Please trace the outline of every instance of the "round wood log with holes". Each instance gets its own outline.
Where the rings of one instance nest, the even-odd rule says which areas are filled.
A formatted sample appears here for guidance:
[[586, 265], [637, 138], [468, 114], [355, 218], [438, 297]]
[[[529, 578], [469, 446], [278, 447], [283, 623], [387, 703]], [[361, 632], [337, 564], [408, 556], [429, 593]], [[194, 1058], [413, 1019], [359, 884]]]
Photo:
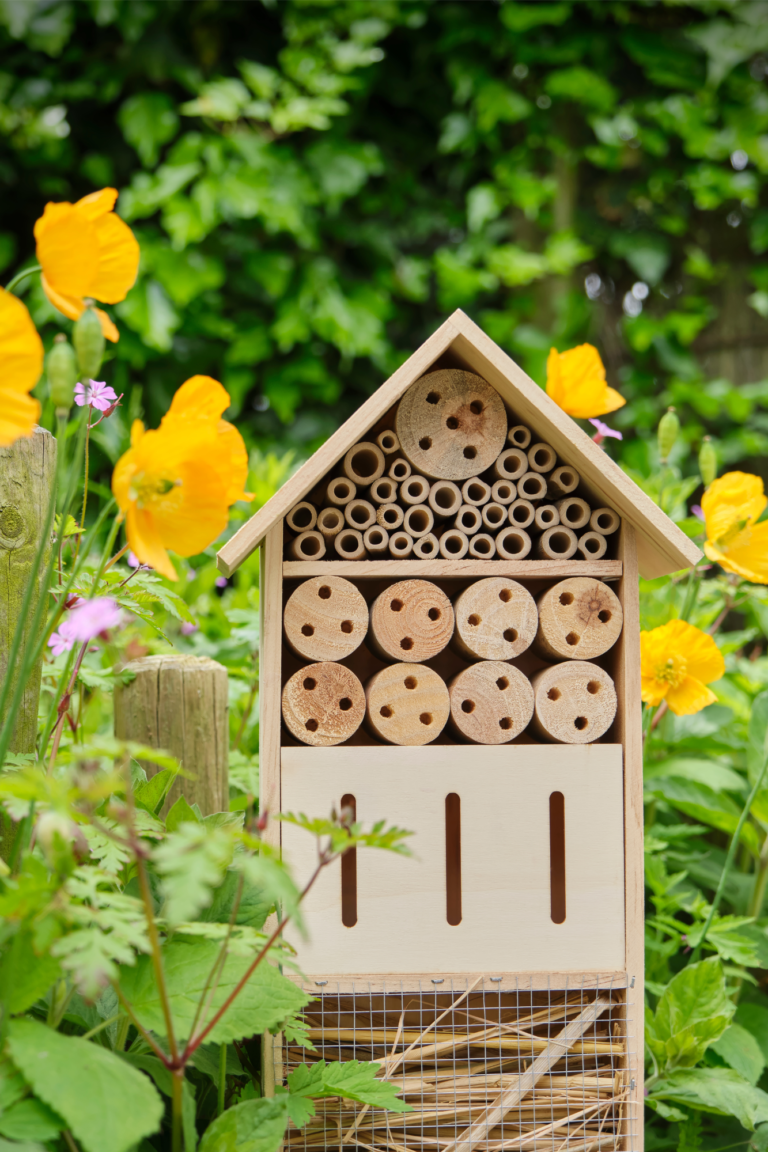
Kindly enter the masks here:
[[382, 558], [389, 553], [389, 535], [388, 531], [378, 525], [374, 525], [366, 530], [363, 536], [363, 542], [365, 550], [369, 557], [374, 558]]
[[458, 486], [450, 480], [437, 480], [430, 488], [428, 503], [435, 516], [439, 518], [445, 518], [456, 515], [462, 504], [462, 493]]
[[518, 668], [500, 661], [483, 660], [460, 672], [448, 685], [451, 710], [450, 726], [462, 738], [476, 744], [495, 745], [506, 743], [518, 736], [530, 723], [534, 708], [534, 691], [528, 679]]
[[413, 474], [400, 485], [399, 494], [399, 500], [401, 504], [406, 506], [415, 505], [426, 502], [430, 493], [430, 483], [424, 476], [417, 474]]
[[436, 558], [439, 554], [439, 542], [437, 537], [433, 533], [430, 533], [415, 540], [413, 546], [413, 555], [418, 559], [426, 560]]
[[535, 510], [534, 519], [535, 526], [540, 530], [543, 531], [556, 526], [560, 523], [560, 517], [557, 508], [552, 504], [542, 504]]
[[578, 497], [571, 496], [555, 502], [560, 518], [560, 523], [576, 531], [583, 529], [589, 524], [592, 510], [586, 501]]
[[285, 723], [291, 734], [304, 743], [318, 748], [336, 745], [350, 738], [357, 730], [365, 717], [365, 694], [362, 684], [355, 674], [341, 664], [330, 662], [318, 662], [302, 668], [287, 681], [282, 694], [282, 710]]
[[493, 559], [496, 553], [496, 547], [494, 538], [488, 532], [480, 532], [469, 538], [468, 555], [474, 559], [488, 560]]
[[498, 557], [508, 560], [520, 560], [525, 558], [530, 552], [532, 544], [529, 534], [523, 529], [510, 525], [499, 532], [495, 540]]
[[405, 559], [413, 552], [414, 538], [404, 531], [400, 530], [391, 534], [389, 540], [389, 552], [391, 557], [395, 559]]
[[518, 498], [528, 500], [532, 502], [538, 502], [544, 500], [547, 494], [547, 482], [546, 477], [539, 473], [531, 472], [526, 472], [517, 482]]
[[544, 474], [550, 472], [555, 468], [557, 461], [557, 457], [553, 448], [542, 441], [531, 446], [527, 451], [529, 466], [530, 470], [536, 472]]
[[345, 520], [349, 527], [363, 533], [376, 522], [376, 508], [367, 500], [356, 498], [344, 506], [344, 514]]
[[580, 554], [587, 560], [598, 560], [604, 557], [607, 551], [608, 546], [606, 537], [599, 533], [593, 531], [589, 531], [584, 533], [579, 537], [577, 547]]
[[350, 481], [347, 477], [336, 477], [329, 482], [326, 493], [327, 504], [343, 507], [356, 497], [357, 491], [356, 485]]
[[402, 529], [415, 539], [426, 535], [431, 532], [434, 526], [434, 515], [430, 507], [426, 504], [411, 505], [405, 512]]
[[442, 369], [428, 374], [417, 381], [406, 391], [398, 406], [395, 425], [403, 453], [417, 470], [435, 479], [462, 480], [483, 471], [492, 465], [504, 446], [507, 430], [507, 417], [503, 402], [495, 389], [479, 376], [460, 369]]
[[453, 527], [467, 536], [470, 536], [481, 529], [483, 523], [480, 509], [469, 505], [463, 505], [459, 510], [453, 524]]
[[387, 475], [398, 483], [400, 483], [406, 479], [411, 475], [412, 471], [410, 463], [406, 460], [402, 458], [396, 458], [389, 466]]
[[371, 485], [369, 492], [370, 501], [378, 505], [392, 503], [397, 500], [398, 487], [396, 482], [389, 477], [381, 477]]
[[400, 449], [399, 439], [393, 430], [389, 429], [379, 433], [376, 438], [376, 444], [386, 456], [392, 455]]
[[286, 515], [286, 522], [291, 530], [297, 533], [301, 533], [305, 531], [312, 530], [316, 527], [317, 519], [317, 512], [314, 506], [307, 502], [300, 502]]
[[605, 536], [611, 535], [617, 531], [620, 526], [621, 520], [617, 513], [609, 508], [598, 508], [593, 511], [590, 518], [590, 528], [593, 532], [597, 532]]
[[580, 477], [576, 470], [567, 465], [556, 468], [547, 478], [549, 499], [561, 499], [575, 492], [580, 482]]
[[342, 559], [351, 560], [362, 560], [366, 558], [366, 553], [361, 532], [356, 529], [346, 527], [333, 539], [337, 555]]
[[531, 682], [534, 694], [534, 715], [532, 726], [534, 733], [547, 741], [570, 744], [585, 744], [594, 742], [607, 732], [614, 720], [617, 708], [617, 697], [613, 680], [601, 667], [586, 661], [567, 661], [542, 670], [534, 675]]
[[517, 425], [509, 429], [507, 436], [507, 441], [512, 446], [524, 450], [528, 448], [532, 439], [531, 431], [526, 427], [522, 425]]
[[572, 577], [557, 583], [538, 597], [539, 622], [535, 643], [536, 650], [546, 659], [555, 660], [569, 659], [582, 660], [593, 659], [605, 653], [614, 645], [622, 630], [623, 618], [621, 603], [610, 587], [597, 579], [585, 577]]
[[482, 511], [482, 519], [485, 526], [489, 531], [494, 532], [507, 523], [507, 508], [503, 505], [492, 502], [483, 506]]
[[416, 579], [397, 582], [381, 593], [371, 605], [370, 614], [369, 644], [380, 658], [415, 662], [430, 659], [444, 649], [450, 641], [454, 628], [454, 611], [449, 599], [441, 589], [429, 581]]
[[492, 468], [492, 473], [496, 479], [516, 481], [528, 472], [528, 459], [525, 451], [519, 448], [509, 448], [502, 452], [494, 462]]
[[523, 499], [518, 499], [508, 506], [507, 517], [509, 523], [514, 527], [522, 529], [526, 529], [534, 522], [535, 514], [535, 509], [533, 505], [530, 501]]
[[323, 536], [326, 542], [330, 541], [344, 528], [345, 524], [343, 510], [339, 507], [328, 507], [321, 510], [317, 519], [317, 529]]
[[360, 442], [352, 447], [345, 455], [342, 466], [344, 473], [350, 481], [359, 486], [368, 486], [384, 474], [385, 464], [385, 457], [381, 448], [373, 442]]
[[462, 493], [463, 503], [478, 507], [487, 503], [491, 497], [491, 487], [478, 477], [472, 477], [463, 484], [461, 489]]
[[404, 746], [420, 746], [432, 742], [444, 728], [450, 713], [450, 700], [447, 686], [436, 672], [422, 664], [396, 663], [381, 670], [368, 681], [365, 687], [367, 725], [374, 735], [389, 743]]
[[517, 489], [514, 482], [506, 480], [500, 480], [495, 482], [491, 490], [491, 501], [507, 506], [512, 503], [517, 497]]
[[368, 631], [369, 615], [367, 603], [355, 585], [341, 577], [328, 575], [307, 579], [296, 588], [286, 603], [283, 620], [285, 637], [290, 647], [302, 658], [314, 661], [339, 661], [352, 654], [363, 641]]
[[326, 541], [319, 531], [313, 530], [304, 532], [291, 541], [288, 547], [288, 552], [291, 558], [298, 561], [313, 561], [320, 560], [326, 555]]
[[454, 601], [455, 627], [452, 646], [464, 658], [497, 661], [514, 659], [527, 650], [533, 642], [537, 632], [538, 616], [535, 602], [529, 591], [521, 584], [509, 578], [500, 576], [481, 579], [468, 586]]
[[376, 519], [378, 524], [390, 532], [395, 531], [401, 527], [404, 517], [404, 511], [399, 505], [393, 504], [387, 504], [377, 509]]
[[439, 552], [442, 557], [449, 560], [458, 560], [463, 558], [467, 553], [469, 545], [469, 539], [466, 533], [456, 528], [449, 528], [439, 536]]
[[555, 560], [567, 560], [572, 558], [576, 553], [578, 545], [578, 539], [575, 532], [570, 528], [562, 524], [546, 529], [539, 538], [536, 544], [536, 555], [544, 559]]

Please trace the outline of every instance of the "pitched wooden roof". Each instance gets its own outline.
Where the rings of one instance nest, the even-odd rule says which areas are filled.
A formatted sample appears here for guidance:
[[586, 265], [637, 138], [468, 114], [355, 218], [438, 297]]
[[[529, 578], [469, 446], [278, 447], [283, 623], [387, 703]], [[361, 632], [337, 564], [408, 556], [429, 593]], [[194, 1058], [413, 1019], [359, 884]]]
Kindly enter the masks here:
[[585, 490], [595, 502], [610, 506], [636, 528], [639, 569], [649, 579], [693, 566], [702, 557], [699, 549], [618, 466], [547, 394], [462, 311], [459, 309], [311, 456], [272, 498], [248, 520], [218, 553], [218, 567], [229, 576], [259, 544], [271, 526], [307, 495], [356, 442], [360, 441], [397, 401], [414, 381], [423, 376], [440, 357], [449, 352], [452, 365], [464, 367], [489, 381], [521, 421], [530, 425], [540, 438], [551, 444], [562, 460], [578, 470]]

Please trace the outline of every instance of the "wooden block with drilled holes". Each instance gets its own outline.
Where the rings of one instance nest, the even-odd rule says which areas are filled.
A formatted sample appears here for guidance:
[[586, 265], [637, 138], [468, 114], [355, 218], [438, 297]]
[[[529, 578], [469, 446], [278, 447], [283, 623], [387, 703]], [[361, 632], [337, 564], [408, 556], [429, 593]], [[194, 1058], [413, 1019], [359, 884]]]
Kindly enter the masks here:
[[575, 659], [580, 660], [593, 659], [605, 653], [614, 645], [622, 630], [623, 616], [621, 605], [615, 593], [601, 581], [586, 577], [573, 577], [557, 583], [538, 598], [539, 622], [535, 645], [540, 655], [549, 660]]
[[452, 644], [457, 651], [468, 659], [497, 661], [514, 659], [528, 649], [536, 636], [538, 617], [535, 601], [528, 590], [520, 583], [504, 577], [493, 577], [479, 580], [467, 587], [454, 602], [455, 628]]
[[617, 695], [612, 678], [598, 665], [585, 661], [567, 661], [542, 670], [533, 675], [534, 707], [533, 732], [546, 740], [569, 744], [592, 743], [606, 733], [615, 719], [617, 707]]
[[406, 392], [399, 403], [395, 420], [396, 430], [403, 453], [418, 471], [435, 479], [462, 480], [483, 471], [492, 465], [503, 448], [507, 431], [506, 411], [498, 392], [480, 377], [460, 369], [442, 369], [428, 374], [415, 382]]
[[405, 746], [421, 746], [432, 742], [444, 728], [450, 713], [449, 693], [445, 683], [436, 672], [422, 664], [397, 663], [386, 667], [374, 675], [365, 686], [367, 724], [374, 734], [389, 743]]
[[283, 622], [286, 639], [291, 647], [300, 657], [314, 661], [338, 661], [352, 654], [363, 641], [367, 633], [369, 620], [368, 607], [365, 600], [354, 584], [344, 578], [333, 575], [306, 580], [298, 586], [286, 603]]
[[365, 694], [361, 683], [355, 674], [341, 664], [326, 661], [308, 665], [297, 672], [286, 682], [282, 695], [282, 714], [289, 731], [299, 740], [314, 747], [326, 747], [336, 745], [354, 735], [365, 717]]
[[463, 738], [477, 744], [493, 745], [506, 743], [518, 736], [529, 724], [533, 714], [534, 700], [533, 688], [527, 677], [515, 667], [502, 661], [482, 660], [459, 673], [449, 684], [452, 728]]
[[450, 601], [443, 591], [434, 584], [425, 580], [405, 580], [393, 584], [377, 597], [370, 609], [370, 646], [381, 658], [417, 662], [429, 659], [444, 649], [450, 641], [454, 628], [454, 612]]

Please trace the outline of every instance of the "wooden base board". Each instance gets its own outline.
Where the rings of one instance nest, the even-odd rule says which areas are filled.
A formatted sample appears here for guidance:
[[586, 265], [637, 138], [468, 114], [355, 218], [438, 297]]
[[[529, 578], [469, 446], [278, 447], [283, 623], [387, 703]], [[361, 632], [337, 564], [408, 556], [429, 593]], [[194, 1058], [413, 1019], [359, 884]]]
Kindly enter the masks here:
[[468, 989], [489, 993], [582, 989], [623, 989], [632, 986], [632, 978], [624, 970], [601, 972], [526, 972], [458, 973], [454, 972], [344, 975], [334, 973], [306, 975], [284, 972], [287, 977], [313, 995], [360, 995], [408, 992], [412, 993], [459, 994]]

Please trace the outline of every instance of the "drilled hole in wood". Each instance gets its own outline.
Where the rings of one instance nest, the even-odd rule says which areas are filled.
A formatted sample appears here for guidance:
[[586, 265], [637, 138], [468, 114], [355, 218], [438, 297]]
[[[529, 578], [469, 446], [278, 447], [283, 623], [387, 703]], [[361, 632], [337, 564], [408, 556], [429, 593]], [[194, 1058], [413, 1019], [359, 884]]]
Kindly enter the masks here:
[[412, 676], [407, 676], [404, 681], [404, 686], [409, 690], [413, 690], [417, 688], [418, 682], [416, 678]]
[[587, 685], [587, 689], [588, 693], [594, 695], [598, 694], [601, 688], [601, 684], [597, 681], [590, 681]]
[[427, 614], [430, 620], [435, 621], [439, 620], [441, 616], [441, 611], [437, 608], [433, 607], [429, 609]]
[[426, 726], [432, 725], [432, 714], [426, 712], [421, 713], [419, 718], [421, 723]]
[[400, 642], [400, 647], [405, 651], [409, 651], [414, 647], [414, 642], [412, 638], [408, 637], [403, 637]]
[[574, 646], [578, 644], [580, 639], [580, 636], [574, 632], [569, 632], [565, 638], [566, 642], [569, 646]]
[[393, 612], [400, 612], [403, 607], [403, 602], [398, 599], [393, 599], [390, 604], [390, 607]]
[[511, 729], [513, 723], [511, 717], [504, 717], [499, 720], [499, 725], [501, 729], [506, 731]]
[[483, 410], [483, 406], [481, 402], [477, 400], [470, 402], [470, 410], [473, 414], [477, 415], [481, 414]]
[[468, 624], [474, 627], [479, 625], [481, 622], [481, 618], [476, 614], [471, 614], [467, 620]]
[[446, 426], [451, 430], [456, 430], [459, 426], [459, 422], [457, 418], [453, 416], [447, 418], [446, 422]]
[[549, 700], [553, 701], [557, 701], [562, 696], [558, 688], [554, 687], [548, 690], [547, 696]]
[[608, 610], [601, 610], [598, 614], [598, 619], [603, 623], [608, 623], [611, 619], [611, 612]]
[[340, 627], [342, 632], [346, 634], [351, 634], [354, 626], [352, 621], [346, 620], [341, 623]]
[[464, 700], [461, 705], [461, 708], [464, 713], [469, 714], [473, 712], [475, 708], [475, 702], [471, 700]]
[[496, 682], [498, 688], [503, 691], [507, 689], [509, 685], [509, 680], [505, 677], [499, 677]]
[[503, 633], [503, 638], [508, 642], [513, 643], [517, 640], [518, 636], [518, 632], [513, 628], [507, 628]]
[[432, 444], [432, 441], [430, 437], [424, 437], [419, 440], [419, 447], [425, 451], [431, 448]]
[[499, 593], [499, 598], [502, 602], [507, 603], [511, 600], [512, 596], [511, 590], [507, 588], [503, 588]]
[[439, 403], [441, 396], [438, 392], [430, 391], [426, 397], [426, 402], [432, 405]]
[[573, 594], [569, 592], [562, 592], [559, 598], [560, 603], [565, 606], [570, 605], [573, 601]]
[[585, 730], [588, 726], [588, 719], [585, 717], [577, 717], [574, 721], [574, 725], [577, 730], [581, 731]]
[[343, 711], [347, 711], [352, 708], [352, 702], [350, 698], [345, 697], [339, 700], [339, 708]]
[[331, 588], [325, 585], [318, 588], [318, 597], [325, 600], [330, 598], [332, 594]]
[[315, 628], [310, 624], [304, 624], [301, 629], [301, 633], [306, 637], [310, 637], [314, 634]]
[[476, 458], [477, 454], [477, 449], [473, 446], [469, 445], [463, 449], [463, 456], [467, 459], [472, 460]]
[[393, 709], [387, 705], [383, 705], [380, 710], [380, 715], [385, 719], [393, 717]]
[[306, 729], [311, 732], [316, 732], [318, 728], [318, 722], [315, 718], [311, 718], [306, 721], [305, 726]]
[[303, 682], [303, 688], [308, 691], [313, 691], [316, 687], [316, 680], [311, 677], [307, 677]]

